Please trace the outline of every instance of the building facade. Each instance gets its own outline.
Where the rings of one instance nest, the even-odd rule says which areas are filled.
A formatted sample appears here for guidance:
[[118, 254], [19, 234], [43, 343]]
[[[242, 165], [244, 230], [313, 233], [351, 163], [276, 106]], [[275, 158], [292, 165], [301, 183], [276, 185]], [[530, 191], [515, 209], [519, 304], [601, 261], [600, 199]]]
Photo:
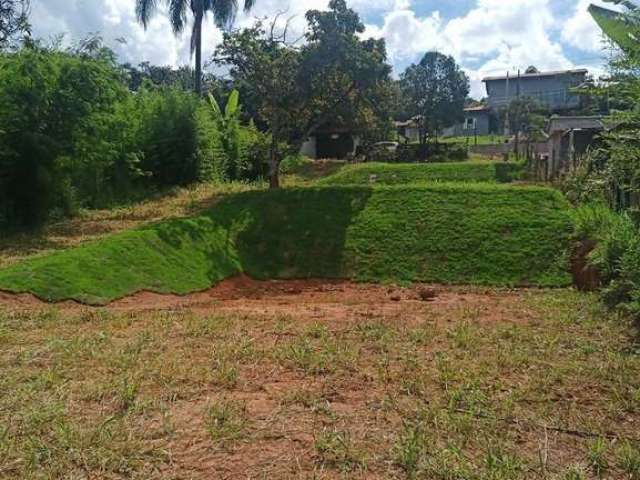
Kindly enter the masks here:
[[507, 105], [514, 99], [518, 97], [526, 97], [535, 99], [543, 106], [555, 112], [559, 112], [579, 108], [581, 104], [580, 96], [571, 90], [582, 85], [587, 81], [588, 71], [584, 69], [543, 72], [533, 71], [521, 74], [487, 77], [483, 79], [487, 92], [489, 106], [495, 111]]

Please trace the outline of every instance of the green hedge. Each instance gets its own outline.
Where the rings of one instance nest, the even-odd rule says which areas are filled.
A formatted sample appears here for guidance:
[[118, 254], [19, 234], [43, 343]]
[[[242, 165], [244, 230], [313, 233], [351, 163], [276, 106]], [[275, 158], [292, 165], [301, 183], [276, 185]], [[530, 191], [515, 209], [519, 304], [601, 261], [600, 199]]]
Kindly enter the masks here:
[[321, 185], [365, 185], [370, 183], [375, 174], [375, 183], [384, 185], [411, 184], [429, 182], [476, 182], [507, 183], [517, 178], [521, 169], [519, 165], [511, 163], [469, 162], [453, 162], [451, 163], [400, 164], [370, 163], [347, 165], [338, 172], [320, 181]]
[[543, 188], [516, 188], [507, 186], [442, 184], [422, 187], [335, 187], [246, 193], [228, 198], [207, 214], [196, 218], [168, 221], [112, 236], [97, 242], [46, 256], [30, 259], [0, 272], [0, 289], [13, 292], [31, 292], [46, 300], [72, 299], [99, 305], [141, 290], [182, 294], [204, 289], [227, 277], [242, 272], [256, 278], [348, 278], [365, 281], [416, 281], [514, 286], [519, 285], [562, 286], [570, 283], [565, 256], [571, 230], [567, 205], [558, 192]]

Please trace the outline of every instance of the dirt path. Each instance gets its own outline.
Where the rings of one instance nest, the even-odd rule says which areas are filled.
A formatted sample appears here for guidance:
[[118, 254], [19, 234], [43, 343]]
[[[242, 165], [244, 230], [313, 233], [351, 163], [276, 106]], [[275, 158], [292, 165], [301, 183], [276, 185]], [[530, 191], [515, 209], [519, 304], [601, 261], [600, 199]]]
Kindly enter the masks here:
[[[103, 308], [113, 311], [138, 312], [164, 310], [168, 311], [187, 310], [206, 314], [289, 315], [308, 320], [331, 318], [337, 321], [370, 315], [396, 316], [401, 315], [407, 319], [424, 318], [425, 312], [459, 312], [462, 308], [473, 312], [477, 322], [490, 323], [519, 320], [514, 314], [513, 304], [528, 290], [492, 289], [488, 288], [418, 284], [408, 287], [350, 282], [342, 280], [278, 280], [260, 281], [241, 275], [224, 281], [208, 290], [187, 295], [171, 295], [148, 292], [141, 292], [114, 302]], [[29, 294], [16, 295], [0, 292], [0, 306], [7, 308], [26, 309], [44, 308], [50, 305]], [[74, 311], [93, 308], [71, 301], [54, 304], [62, 311]], [[528, 312], [522, 312], [521, 317], [526, 320]]]

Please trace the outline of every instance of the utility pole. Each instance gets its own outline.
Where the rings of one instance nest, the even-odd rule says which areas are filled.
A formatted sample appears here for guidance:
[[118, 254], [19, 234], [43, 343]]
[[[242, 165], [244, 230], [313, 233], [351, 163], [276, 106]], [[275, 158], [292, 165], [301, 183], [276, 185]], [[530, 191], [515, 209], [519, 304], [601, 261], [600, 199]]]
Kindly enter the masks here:
[[510, 115], [509, 110], [510, 100], [509, 96], [510, 92], [509, 87], [510, 76], [509, 71], [507, 71], [506, 78], [506, 88], [505, 92], [506, 108], [506, 112], [504, 130], [504, 136], [506, 137], [510, 136], [510, 125], [509, 127], [510, 119]]
[[516, 95], [517, 103], [516, 103], [518, 110], [516, 119], [515, 142], [515, 153], [516, 161], [520, 160], [519, 159], [519, 136], [521, 125], [520, 126], [521, 119], [519, 98], [520, 100], [520, 85], [521, 73], [519, 68], [518, 72], [516, 88]]

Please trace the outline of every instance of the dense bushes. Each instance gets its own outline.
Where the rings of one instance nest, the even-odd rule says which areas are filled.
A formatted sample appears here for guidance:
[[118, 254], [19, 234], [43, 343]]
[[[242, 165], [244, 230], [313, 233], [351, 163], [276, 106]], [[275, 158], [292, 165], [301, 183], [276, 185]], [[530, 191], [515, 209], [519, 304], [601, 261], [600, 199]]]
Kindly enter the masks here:
[[[251, 180], [261, 175], [266, 139], [254, 128], [241, 126], [238, 120], [233, 129], [223, 130], [207, 105], [192, 94], [178, 88], [142, 87], [136, 94], [128, 91], [125, 70], [117, 65], [111, 52], [103, 48], [91, 51], [62, 51], [35, 45], [0, 55], [0, 226], [38, 226], [53, 215], [69, 215], [80, 207], [102, 207], [128, 199], [134, 194], [152, 189], [212, 179]], [[231, 141], [228, 137], [230, 130], [234, 136]]]

